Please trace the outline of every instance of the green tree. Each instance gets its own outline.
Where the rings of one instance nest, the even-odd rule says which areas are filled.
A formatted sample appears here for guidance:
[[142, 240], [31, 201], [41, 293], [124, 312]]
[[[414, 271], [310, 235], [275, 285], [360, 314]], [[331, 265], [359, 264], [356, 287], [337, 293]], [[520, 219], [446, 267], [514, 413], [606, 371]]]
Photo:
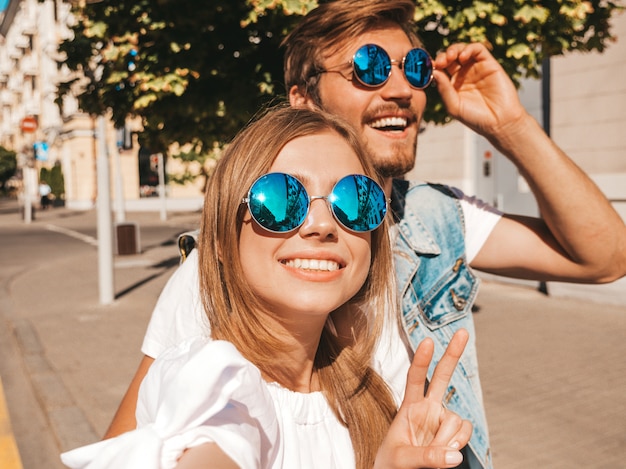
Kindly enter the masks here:
[[61, 163], [57, 160], [51, 170], [50, 179], [50, 184], [52, 192], [57, 200], [63, 200], [65, 197], [65, 185], [64, 178]]
[[17, 170], [17, 157], [15, 152], [0, 146], [0, 192], [6, 193], [6, 182], [14, 176]]
[[43, 167], [40, 169], [39, 180], [47, 183], [51, 187], [51, 192], [54, 196], [55, 200], [63, 200], [65, 196], [65, 191], [64, 178], [62, 170], [61, 163], [58, 161], [50, 168]]
[[[97, 115], [109, 109], [120, 126], [127, 116], [139, 116], [143, 124], [140, 143], [155, 152], [167, 152], [171, 144], [187, 145], [181, 153], [183, 160], [207, 161], [218, 156], [220, 149], [254, 114], [261, 106], [284, 95], [280, 42], [301, 16], [318, 4], [313, 0], [212, 0], [209, 4], [201, 0], [106, 0], [98, 2], [74, 2], [74, 14], [77, 20], [73, 27], [74, 37], [62, 43], [61, 50], [67, 57], [65, 64], [77, 74], [75, 78], [60, 86], [59, 104], [65, 92], [76, 94], [84, 111]], [[427, 49], [433, 54], [451, 43], [477, 41], [487, 44], [516, 83], [521, 77], [539, 77], [541, 63], [545, 58], [571, 51], [602, 51], [612, 39], [609, 26], [610, 15], [623, 7], [617, 2], [602, 0], [500, 0], [489, 2], [474, 0], [416, 0], [419, 31]], [[431, 88], [425, 120], [441, 124], [448, 119], [438, 97]]]
[[292, 22], [279, 12], [269, 12], [253, 24], [241, 25], [252, 9], [242, 1], [212, 0], [209, 6], [202, 0], [160, 0], [106, 1], [76, 5], [74, 12], [78, 20], [74, 27], [74, 38], [61, 44], [60, 50], [67, 56], [65, 63], [71, 70], [79, 72], [75, 78], [60, 87], [59, 104], [64, 93], [79, 91], [79, 104], [84, 111], [94, 114], [110, 109], [117, 124], [121, 125], [128, 115], [141, 116], [144, 129], [140, 136], [140, 143], [155, 152], [166, 152], [173, 142], [192, 145], [191, 153], [206, 154], [213, 149], [215, 144], [229, 140], [252, 116], [257, 109], [283, 91], [281, 87], [282, 73], [273, 74], [282, 69], [282, 59], [277, 52], [280, 41]]

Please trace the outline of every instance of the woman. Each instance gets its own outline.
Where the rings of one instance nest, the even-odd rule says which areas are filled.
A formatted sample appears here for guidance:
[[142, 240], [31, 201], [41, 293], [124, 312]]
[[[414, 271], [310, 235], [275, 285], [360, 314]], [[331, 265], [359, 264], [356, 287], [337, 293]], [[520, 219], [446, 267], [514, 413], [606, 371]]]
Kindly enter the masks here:
[[211, 327], [211, 338], [187, 341], [157, 359], [142, 384], [137, 409], [138, 430], [63, 455], [64, 463], [74, 467], [132, 467], [141, 461], [141, 467], [280, 467], [291, 468], [452, 467], [460, 462], [459, 449], [468, 442], [472, 426], [441, 407], [447, 383], [468, 337], [464, 332], [453, 339], [424, 396], [425, 375], [432, 353], [432, 342], [426, 342], [418, 349], [408, 376], [405, 399], [397, 412], [402, 389], [388, 389], [383, 362], [373, 369], [375, 351], [386, 323], [396, 319], [390, 247], [385, 220], [386, 197], [354, 134], [336, 117], [306, 110], [279, 108], [264, 115], [235, 138], [218, 164], [206, 194], [199, 248], [201, 294]]

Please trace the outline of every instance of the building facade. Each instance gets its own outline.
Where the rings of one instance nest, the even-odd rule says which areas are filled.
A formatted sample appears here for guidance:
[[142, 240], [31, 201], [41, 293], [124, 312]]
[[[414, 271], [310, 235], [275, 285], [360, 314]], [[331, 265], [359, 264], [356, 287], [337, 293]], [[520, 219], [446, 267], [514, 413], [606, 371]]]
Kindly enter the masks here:
[[[102, 148], [99, 144], [95, 118], [80, 111], [76, 100], [71, 95], [64, 98], [62, 112], [56, 103], [58, 83], [68, 80], [71, 76], [58, 51], [58, 45], [73, 34], [68, 26], [72, 20], [70, 3], [60, 0], [9, 0], [0, 16], [0, 145], [18, 152], [20, 167], [33, 168], [38, 172], [42, 168], [61, 164], [65, 185], [64, 203], [68, 208], [89, 209], [95, 205], [98, 192], [96, 160]], [[109, 191], [116, 209], [122, 206], [127, 210], [160, 210], [158, 169], [154, 163], [156, 157], [137, 145], [135, 133], [141, 130], [140, 123], [129, 121], [124, 134], [107, 122], [105, 140], [110, 166], [111, 181]], [[173, 184], [165, 186], [167, 196], [165, 202], [168, 210], [197, 210], [202, 204], [202, 180], [182, 186]], [[173, 159], [166, 163], [168, 173], [182, 171], [182, 167]], [[34, 120], [35, 128], [23, 126]], [[31, 193], [37, 185], [30, 184]], [[37, 199], [33, 192], [30, 199]]]

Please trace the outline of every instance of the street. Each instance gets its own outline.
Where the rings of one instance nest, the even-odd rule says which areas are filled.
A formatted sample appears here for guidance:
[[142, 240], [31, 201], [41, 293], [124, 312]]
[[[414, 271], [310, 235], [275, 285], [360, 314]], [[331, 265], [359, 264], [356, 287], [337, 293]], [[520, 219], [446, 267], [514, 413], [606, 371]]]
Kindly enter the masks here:
[[[166, 222], [159, 221], [159, 213], [129, 213], [126, 218], [140, 224], [141, 254], [115, 257], [115, 302], [110, 305], [99, 305], [95, 213], [55, 209], [36, 213], [36, 218], [29, 226], [22, 222], [14, 204], [0, 201], [0, 372], [12, 428], [24, 469], [62, 468], [57, 455], [62, 451], [98, 440], [104, 433], [140, 359], [140, 346], [150, 313], [158, 295], [177, 264], [176, 235], [198, 226], [199, 213], [172, 213]], [[626, 307], [587, 301], [553, 298], [527, 287], [485, 280], [480, 291], [475, 315], [479, 360], [496, 469], [626, 467]]]
[[28, 226], [21, 221], [16, 204], [0, 204], [0, 352], [0, 370], [13, 430], [24, 469], [63, 468], [57, 456], [61, 450], [95, 441], [103, 434], [140, 358], [139, 348], [149, 315], [160, 291], [178, 263], [178, 253], [175, 243], [178, 233], [198, 227], [199, 213], [170, 214], [168, 222], [160, 222], [159, 213], [127, 214], [127, 219], [140, 225], [141, 255], [116, 256], [114, 273], [116, 301], [110, 305], [99, 305], [95, 212], [74, 212], [63, 209], [37, 211], [35, 220]]

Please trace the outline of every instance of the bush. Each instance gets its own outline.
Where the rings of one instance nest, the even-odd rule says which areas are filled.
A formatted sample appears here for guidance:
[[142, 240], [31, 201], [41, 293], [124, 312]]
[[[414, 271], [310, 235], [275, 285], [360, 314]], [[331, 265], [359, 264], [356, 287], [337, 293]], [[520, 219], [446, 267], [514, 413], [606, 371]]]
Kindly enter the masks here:
[[57, 161], [51, 169], [43, 167], [41, 168], [39, 177], [40, 181], [45, 181], [50, 187], [55, 200], [61, 200], [65, 198], [64, 178], [60, 162]]
[[17, 160], [16, 153], [5, 148], [0, 146], [0, 191], [2, 194], [6, 194], [6, 182], [14, 176], [17, 170]]

